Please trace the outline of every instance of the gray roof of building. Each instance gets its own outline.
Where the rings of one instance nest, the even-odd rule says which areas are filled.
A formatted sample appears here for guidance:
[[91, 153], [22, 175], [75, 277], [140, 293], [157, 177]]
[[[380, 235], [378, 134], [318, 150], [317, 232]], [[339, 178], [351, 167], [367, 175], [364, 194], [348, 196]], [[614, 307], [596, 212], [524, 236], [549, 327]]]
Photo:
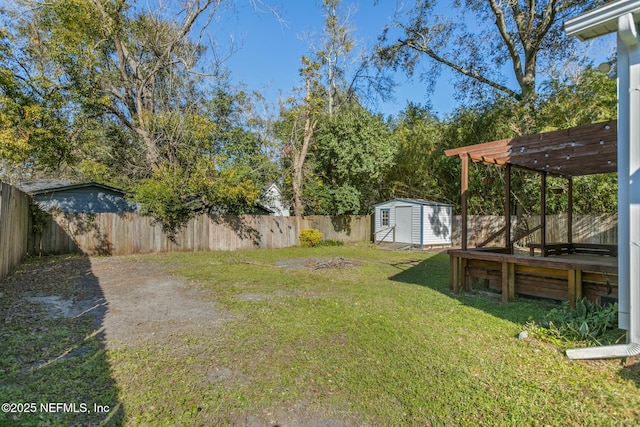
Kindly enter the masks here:
[[42, 180], [26, 181], [16, 184], [17, 188], [24, 192], [32, 195], [78, 189], [82, 188], [95, 187], [114, 192], [125, 194], [124, 190], [93, 182], [74, 184], [69, 181], [63, 180], [54, 180]]
[[375, 206], [383, 205], [384, 204], [395, 201], [399, 201], [408, 203], [413, 204], [433, 206], [445, 206], [450, 207], [454, 205], [450, 204], [431, 201], [423, 199], [405, 198], [395, 198], [397, 199], [392, 199], [384, 202], [378, 203]]

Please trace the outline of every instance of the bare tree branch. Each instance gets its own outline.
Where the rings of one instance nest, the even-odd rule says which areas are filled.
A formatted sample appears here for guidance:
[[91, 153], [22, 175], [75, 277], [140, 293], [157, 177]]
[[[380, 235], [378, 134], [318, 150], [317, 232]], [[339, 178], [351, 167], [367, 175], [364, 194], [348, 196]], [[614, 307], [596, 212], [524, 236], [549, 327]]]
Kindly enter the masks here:
[[422, 53], [426, 54], [433, 59], [447, 66], [464, 75], [496, 89], [516, 99], [520, 96], [518, 93], [507, 87], [466, 68], [459, 65], [437, 54], [434, 50], [430, 48], [426, 42], [420, 42], [413, 39], [407, 39], [403, 40], [398, 40], [398, 45], [408, 47]]

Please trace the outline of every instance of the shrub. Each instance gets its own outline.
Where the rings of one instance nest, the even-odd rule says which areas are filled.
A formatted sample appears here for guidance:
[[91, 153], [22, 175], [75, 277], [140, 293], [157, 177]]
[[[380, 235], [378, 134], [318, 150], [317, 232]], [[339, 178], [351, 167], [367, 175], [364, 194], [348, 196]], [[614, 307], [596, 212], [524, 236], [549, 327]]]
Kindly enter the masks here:
[[300, 233], [299, 239], [302, 246], [309, 247], [313, 247], [319, 245], [322, 238], [322, 234], [319, 230], [315, 229], [303, 229]]
[[41, 209], [38, 204], [32, 203], [29, 206], [32, 218], [32, 231], [35, 233], [41, 233], [48, 221], [49, 214]]
[[600, 305], [584, 298], [577, 301], [575, 309], [569, 309], [568, 302], [564, 302], [561, 307], [552, 309], [538, 325], [534, 321], [529, 325], [539, 337], [555, 343], [583, 341], [595, 343], [601, 345], [600, 340], [617, 328], [617, 322], [618, 308], [617, 304]]

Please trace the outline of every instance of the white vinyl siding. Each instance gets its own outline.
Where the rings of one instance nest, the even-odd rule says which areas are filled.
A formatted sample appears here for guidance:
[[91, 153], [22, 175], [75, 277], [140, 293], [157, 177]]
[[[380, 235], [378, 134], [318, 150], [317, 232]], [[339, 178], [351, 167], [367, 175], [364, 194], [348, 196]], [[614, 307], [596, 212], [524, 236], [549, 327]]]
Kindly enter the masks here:
[[452, 225], [452, 208], [449, 206], [424, 206], [424, 217], [423, 240], [423, 245], [451, 245]]
[[[414, 199], [394, 199], [374, 206], [374, 223], [375, 241], [408, 243], [416, 246], [451, 245], [452, 207], [449, 205]], [[411, 217], [409, 223], [397, 224], [397, 210], [411, 208]], [[388, 215], [389, 223], [382, 222]], [[403, 210], [404, 216], [408, 218], [408, 212]], [[391, 228], [395, 226], [395, 231]]]

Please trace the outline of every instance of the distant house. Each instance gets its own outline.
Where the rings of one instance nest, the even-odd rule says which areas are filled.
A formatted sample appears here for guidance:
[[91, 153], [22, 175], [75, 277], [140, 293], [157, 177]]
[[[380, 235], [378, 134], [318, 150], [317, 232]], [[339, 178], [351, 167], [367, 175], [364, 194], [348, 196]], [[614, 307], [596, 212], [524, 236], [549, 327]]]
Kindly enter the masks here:
[[284, 205], [281, 192], [278, 186], [274, 183], [269, 186], [265, 192], [264, 197], [260, 204], [260, 205], [269, 215], [278, 216], [290, 216], [289, 207]]
[[428, 246], [451, 246], [452, 224], [452, 205], [439, 203], [420, 199], [394, 199], [374, 205], [374, 225], [375, 241], [406, 243], [421, 247]]
[[77, 184], [72, 184], [68, 181], [54, 180], [37, 180], [23, 182], [16, 185], [22, 191], [31, 195], [40, 208], [46, 211], [54, 209], [64, 212], [75, 213], [117, 213], [138, 212], [138, 204], [125, 200], [126, 192], [120, 189], [92, 182]]

